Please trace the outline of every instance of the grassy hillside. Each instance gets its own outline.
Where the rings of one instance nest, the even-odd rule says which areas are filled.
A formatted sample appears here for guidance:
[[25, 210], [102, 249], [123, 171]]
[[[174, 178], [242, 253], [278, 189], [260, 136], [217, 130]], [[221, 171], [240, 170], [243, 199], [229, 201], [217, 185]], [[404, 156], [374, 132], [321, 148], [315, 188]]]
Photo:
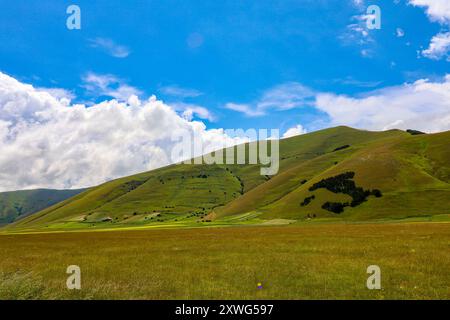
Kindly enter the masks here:
[[[414, 135], [398, 130], [379, 132], [362, 131], [346, 127], [337, 127], [286, 139], [280, 141], [280, 172], [274, 177], [261, 176], [259, 165], [174, 165], [156, 170], [119, 179], [98, 186], [11, 225], [10, 229], [59, 228], [89, 228], [131, 225], [187, 224], [212, 221], [217, 222], [236, 215], [256, 217], [260, 219], [291, 219], [298, 220], [320, 218], [358, 219], [395, 218], [450, 213], [449, 165], [450, 161], [450, 132], [430, 135]], [[337, 177], [347, 172], [352, 173], [352, 178], [339, 182], [343, 185], [309, 189], [322, 180]], [[322, 208], [328, 201], [333, 209], [337, 204], [345, 207], [338, 213]], [[380, 194], [372, 194], [376, 189]]]
[[71, 197], [83, 191], [84, 190], [60, 190], [39, 189], [35, 190], [15, 191], [0, 193], [0, 225], [3, 224], [10, 223], [18, 219], [25, 217]]
[[[450, 152], [450, 132], [438, 133], [440, 134], [398, 137], [360, 145], [333, 153], [322, 155], [310, 161], [303, 162], [263, 184], [217, 211], [218, 216], [232, 215], [242, 211], [260, 211], [262, 218], [310, 219], [322, 217], [337, 217], [362, 220], [376, 218], [401, 218], [425, 215], [450, 214]], [[354, 184], [364, 190], [380, 190], [382, 197], [368, 196], [366, 201], [354, 207], [348, 206], [339, 214], [323, 209], [322, 206], [327, 202], [343, 203], [353, 201], [349, 194], [333, 192], [325, 188], [310, 190], [318, 181], [343, 174], [347, 172], [354, 172]], [[308, 204], [302, 205], [306, 198], [310, 199]]]

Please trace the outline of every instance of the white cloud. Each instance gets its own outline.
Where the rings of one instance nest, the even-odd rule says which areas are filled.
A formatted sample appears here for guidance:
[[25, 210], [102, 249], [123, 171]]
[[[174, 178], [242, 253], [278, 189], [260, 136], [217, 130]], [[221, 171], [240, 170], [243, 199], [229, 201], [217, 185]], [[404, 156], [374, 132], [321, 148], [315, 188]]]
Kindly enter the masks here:
[[409, 0], [409, 4], [416, 6], [425, 8], [427, 14], [430, 20], [441, 24], [445, 30], [443, 30], [432, 38], [429, 47], [421, 52], [422, 55], [431, 59], [437, 60], [445, 58], [450, 62], [450, 32], [447, 31], [450, 26], [450, 1], [446, 0]]
[[182, 116], [186, 119], [190, 121], [194, 118], [194, 116], [201, 119], [205, 119], [214, 122], [217, 118], [206, 108], [198, 105], [180, 102], [175, 102], [177, 103], [170, 103], [170, 106], [174, 108], [174, 110], [182, 112]]
[[325, 126], [345, 125], [372, 130], [382, 130], [396, 126], [400, 129], [416, 129], [428, 132], [446, 131], [450, 129], [450, 74], [439, 81], [432, 81], [424, 79], [398, 86], [387, 87], [356, 96], [341, 95], [333, 93], [318, 92], [296, 83], [297, 90], [280, 90], [287, 85], [277, 86], [263, 94], [260, 100], [252, 104], [236, 104], [230, 103], [226, 105], [227, 108], [244, 113], [248, 116], [258, 116], [265, 115], [268, 110], [284, 110], [302, 106], [315, 108], [328, 115], [329, 121], [324, 123]]
[[91, 47], [96, 48], [98, 48], [110, 55], [117, 58], [126, 58], [131, 52], [128, 48], [122, 45], [120, 45], [116, 44], [113, 40], [105, 38], [98, 37], [93, 39], [89, 39], [89, 43]]
[[258, 100], [248, 104], [233, 103], [231, 102], [224, 105], [228, 109], [243, 113], [248, 116], [253, 117], [265, 115], [268, 110], [276, 110], [280, 111], [307, 106], [313, 102], [314, 96], [314, 92], [310, 89], [296, 82], [289, 82], [276, 86], [265, 91]]
[[110, 74], [102, 75], [90, 72], [83, 77], [83, 87], [92, 95], [96, 97], [101, 96], [105, 96], [114, 98], [120, 101], [127, 101], [131, 95], [139, 96], [143, 94], [142, 91], [125, 83], [125, 81], [115, 76]]
[[447, 60], [450, 61], [450, 32], [445, 33], [440, 33], [433, 37], [429, 46], [427, 49], [422, 51], [422, 55], [431, 59], [438, 60], [446, 57]]
[[92, 186], [111, 179], [156, 168], [182, 159], [172, 159], [171, 151], [182, 142], [173, 140], [173, 136], [188, 132], [199, 136], [205, 143], [207, 148], [198, 152], [208, 152], [229, 145], [241, 142], [242, 139], [228, 137], [222, 129], [208, 130], [203, 122], [186, 120], [170, 107], [152, 96], [149, 100], [141, 101], [134, 95], [130, 95], [127, 103], [115, 100], [107, 101], [87, 107], [83, 105], [67, 105], [46, 91], [41, 91], [0, 72], [0, 191], [39, 187], [54, 188], [74, 188]]
[[76, 96], [70, 91], [62, 88], [52, 88], [38, 87], [37, 90], [42, 91], [48, 92], [50, 94], [54, 97], [58, 99], [62, 99], [64, 98], [69, 100], [73, 100]]
[[316, 108], [326, 113], [330, 119], [329, 125], [333, 126], [340, 125], [345, 125], [372, 130], [381, 130], [395, 127], [401, 129], [416, 129], [428, 132], [446, 131], [450, 129], [450, 75], [447, 75], [442, 81], [432, 82], [426, 79], [419, 80], [413, 83], [400, 86], [389, 87], [371, 92], [359, 97], [352, 97], [345, 95], [338, 95], [330, 93], [321, 93], [316, 96]]
[[290, 128], [283, 134], [282, 138], [287, 138], [303, 134], [307, 133], [307, 130], [301, 125], [299, 124], [294, 127]]
[[438, 22], [442, 24], [448, 24], [450, 21], [450, 1], [446, 0], [409, 0], [409, 3], [415, 6], [422, 7], [426, 8], [426, 12], [430, 19], [430, 20]]
[[47, 92], [51, 95], [59, 100], [64, 102], [65, 104], [69, 104], [72, 100], [76, 98], [75, 94], [72, 92], [68, 90], [61, 88], [53, 88], [37, 87], [39, 88], [35, 88], [39, 91], [43, 91]]

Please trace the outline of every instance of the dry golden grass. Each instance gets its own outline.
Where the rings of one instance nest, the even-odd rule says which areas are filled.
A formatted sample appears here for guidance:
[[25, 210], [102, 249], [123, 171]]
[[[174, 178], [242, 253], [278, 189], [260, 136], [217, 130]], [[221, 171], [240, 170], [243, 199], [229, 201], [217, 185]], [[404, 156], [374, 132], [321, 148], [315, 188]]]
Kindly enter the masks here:
[[[56, 299], [65, 298], [88, 299], [104, 298], [109, 299], [336, 299], [450, 299], [450, 223], [404, 223], [400, 224], [323, 224], [282, 227], [250, 227], [98, 232], [10, 235], [0, 235], [0, 299]], [[75, 292], [65, 289], [67, 265], [80, 265], [82, 272], [82, 290]], [[366, 267], [373, 264], [380, 265], [382, 274], [382, 290], [367, 290], [366, 285]], [[263, 283], [263, 289], [257, 289], [257, 282]]]

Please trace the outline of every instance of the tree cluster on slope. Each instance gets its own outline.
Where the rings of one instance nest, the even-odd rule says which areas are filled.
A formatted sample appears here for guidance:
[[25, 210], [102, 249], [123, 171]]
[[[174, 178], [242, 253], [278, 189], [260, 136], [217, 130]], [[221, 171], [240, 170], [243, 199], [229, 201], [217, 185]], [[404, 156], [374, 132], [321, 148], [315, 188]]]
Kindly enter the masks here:
[[[362, 188], [357, 186], [353, 180], [355, 173], [353, 172], [345, 172], [345, 173], [319, 181], [309, 188], [309, 191], [314, 191], [323, 188], [335, 193], [342, 193], [351, 196], [352, 200], [350, 203], [327, 202], [322, 205], [323, 209], [336, 213], [342, 213], [347, 206], [355, 207], [366, 201], [369, 196], [381, 197], [382, 195], [381, 191], [377, 189], [371, 190], [365, 190]], [[308, 197], [303, 201], [302, 206], [307, 204], [314, 198]]]

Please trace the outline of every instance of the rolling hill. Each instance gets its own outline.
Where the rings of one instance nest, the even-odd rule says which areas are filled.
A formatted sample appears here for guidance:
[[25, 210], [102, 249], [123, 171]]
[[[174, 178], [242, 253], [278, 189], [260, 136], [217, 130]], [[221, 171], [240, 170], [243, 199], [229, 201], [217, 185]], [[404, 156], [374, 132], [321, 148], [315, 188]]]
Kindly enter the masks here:
[[40, 189], [30, 190], [6, 192], [0, 193], [0, 225], [13, 222], [19, 219], [44, 209], [48, 207], [71, 197], [83, 191], [83, 189], [75, 190], [62, 190]]
[[[355, 146], [356, 151], [348, 150], [325, 154], [310, 161], [304, 162], [282, 173], [266, 183], [259, 186], [219, 210], [219, 216], [237, 214], [245, 207], [245, 211], [257, 210], [263, 213], [261, 217], [269, 219], [278, 218], [299, 219], [297, 218], [334, 217], [336, 213], [322, 208], [326, 202], [343, 203], [351, 203], [353, 199], [348, 193], [331, 191], [332, 187], [313, 188], [320, 181], [339, 176], [349, 172], [354, 173], [353, 179], [346, 179], [354, 182], [355, 186], [369, 191], [380, 190], [382, 197], [368, 196], [367, 200], [356, 206], [348, 206], [338, 215], [343, 218], [362, 220], [377, 218], [400, 218], [427, 215], [450, 214], [450, 132], [380, 140], [365, 146]], [[337, 157], [341, 157], [335, 165], [326, 165]], [[324, 171], [317, 170], [317, 166], [324, 163]], [[298, 180], [302, 175], [306, 182], [302, 185]], [[287, 193], [285, 186], [291, 184], [292, 188]]]
[[104, 226], [156, 225], [218, 221], [241, 215], [255, 216], [264, 220], [282, 219], [299, 220], [327, 218], [362, 220], [438, 215], [450, 213], [450, 132], [422, 135], [417, 135], [398, 130], [378, 132], [363, 131], [347, 127], [336, 127], [286, 139], [280, 140], [280, 172], [274, 177], [260, 175], [260, 165], [200, 165], [178, 164], [108, 182], [90, 189], [8, 226], [11, 230], [49, 228], [78, 228]]

